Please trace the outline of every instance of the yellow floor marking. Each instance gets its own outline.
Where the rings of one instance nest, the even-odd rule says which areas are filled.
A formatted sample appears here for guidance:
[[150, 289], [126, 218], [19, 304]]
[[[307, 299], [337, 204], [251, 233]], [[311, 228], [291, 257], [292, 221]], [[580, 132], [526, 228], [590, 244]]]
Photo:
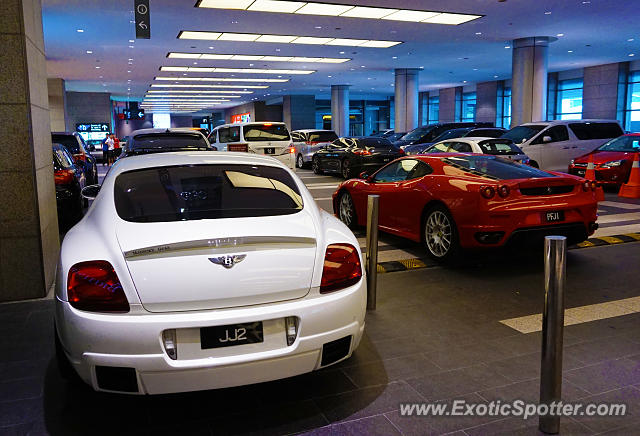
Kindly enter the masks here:
[[[640, 297], [626, 298], [628, 299], [617, 300], [567, 309], [565, 310], [564, 321], [565, 326], [605, 319], [636, 313], [640, 313]], [[542, 330], [542, 314], [540, 313], [499, 321], [501, 323], [522, 333], [530, 333]]]
[[587, 241], [583, 241], [583, 242], [576, 244], [579, 247], [583, 248], [587, 247], [591, 247], [595, 246], [595, 244], [591, 242]]
[[637, 240], [640, 240], [640, 233], [631, 233], [624, 235], [633, 238]]
[[601, 236], [597, 238], [605, 241], [611, 244], [614, 244], [623, 243], [624, 241], [618, 238], [617, 238], [610, 236]]

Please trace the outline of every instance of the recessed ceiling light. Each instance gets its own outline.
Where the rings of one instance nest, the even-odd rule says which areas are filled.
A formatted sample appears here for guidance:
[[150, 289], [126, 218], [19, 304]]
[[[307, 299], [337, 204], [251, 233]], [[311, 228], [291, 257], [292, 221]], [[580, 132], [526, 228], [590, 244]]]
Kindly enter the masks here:
[[91, 54], [94, 52], [90, 50], [87, 50], [86, 52], [87, 54]]
[[131, 39], [130, 38], [129, 43], [134, 43], [135, 41]]
[[497, 78], [498, 78], [498, 75], [495, 75], [492, 77]]
[[634, 53], [630, 53], [628, 56], [632, 57], [636, 55]]
[[633, 42], [634, 40], [634, 38], [630, 38], [626, 40], [629, 42]]
[[553, 12], [549, 11], [544, 12], [545, 15], [549, 15]]
[[482, 32], [476, 32], [475, 35], [482, 35]]
[[559, 37], [563, 37], [565, 35], [563, 33], [559, 33], [555, 36]]
[[398, 57], [397, 56], [393, 56], [392, 59], [397, 59]]
[[465, 81], [464, 79], [463, 83], [467, 83], [466, 79]]
[[129, 45], [129, 48], [133, 49], [135, 47], [133, 45]]
[[566, 52], [570, 53], [573, 53], [573, 50], [569, 50]]
[[83, 33], [85, 31], [82, 29], [77, 29], [75, 30], [79, 33]]
[[510, 49], [512, 47], [508, 45], [504, 47], [506, 49]]
[[98, 69], [102, 68], [99, 66], [94, 67], [97, 69]]

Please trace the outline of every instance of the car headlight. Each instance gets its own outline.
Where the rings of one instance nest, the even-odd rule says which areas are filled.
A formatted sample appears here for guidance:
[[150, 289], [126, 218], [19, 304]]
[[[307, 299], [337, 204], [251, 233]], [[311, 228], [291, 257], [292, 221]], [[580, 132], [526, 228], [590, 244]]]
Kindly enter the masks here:
[[605, 163], [600, 166], [603, 168], [611, 168], [620, 166], [623, 164], [624, 160], [617, 160], [615, 161], [610, 161]]
[[576, 160], [572, 159], [571, 158], [570, 165], [574, 165], [575, 161]]

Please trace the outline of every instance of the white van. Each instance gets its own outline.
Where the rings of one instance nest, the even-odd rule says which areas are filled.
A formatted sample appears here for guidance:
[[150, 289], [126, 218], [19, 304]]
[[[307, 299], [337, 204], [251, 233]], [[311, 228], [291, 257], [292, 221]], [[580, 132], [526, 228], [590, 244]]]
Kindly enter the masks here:
[[585, 119], [583, 120], [557, 120], [526, 123], [513, 128], [500, 137], [510, 139], [529, 156], [531, 165], [547, 170], [566, 172], [569, 162], [573, 159], [588, 153], [592, 151], [610, 139], [620, 136], [625, 133], [617, 120], [609, 120]]
[[220, 151], [239, 151], [276, 156], [285, 155], [289, 154], [289, 149], [292, 143], [290, 135], [286, 125], [282, 122], [250, 122], [246, 123], [241, 123], [227, 124], [216, 127], [209, 136], [209, 142]]

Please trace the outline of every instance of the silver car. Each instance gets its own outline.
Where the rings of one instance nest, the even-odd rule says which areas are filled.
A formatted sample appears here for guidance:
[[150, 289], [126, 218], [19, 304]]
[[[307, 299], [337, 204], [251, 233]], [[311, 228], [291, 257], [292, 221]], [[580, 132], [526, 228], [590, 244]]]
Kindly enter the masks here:
[[474, 137], [464, 137], [441, 141], [423, 150], [421, 154], [453, 152], [468, 153], [478, 153], [496, 155], [524, 164], [529, 164], [530, 160], [528, 156], [517, 146], [511, 140], [504, 138]]
[[338, 138], [337, 134], [331, 130], [305, 129], [307, 130], [298, 130], [290, 132], [296, 157], [296, 167], [302, 168], [311, 164], [313, 154], [322, 148], [331, 144], [334, 140]]

